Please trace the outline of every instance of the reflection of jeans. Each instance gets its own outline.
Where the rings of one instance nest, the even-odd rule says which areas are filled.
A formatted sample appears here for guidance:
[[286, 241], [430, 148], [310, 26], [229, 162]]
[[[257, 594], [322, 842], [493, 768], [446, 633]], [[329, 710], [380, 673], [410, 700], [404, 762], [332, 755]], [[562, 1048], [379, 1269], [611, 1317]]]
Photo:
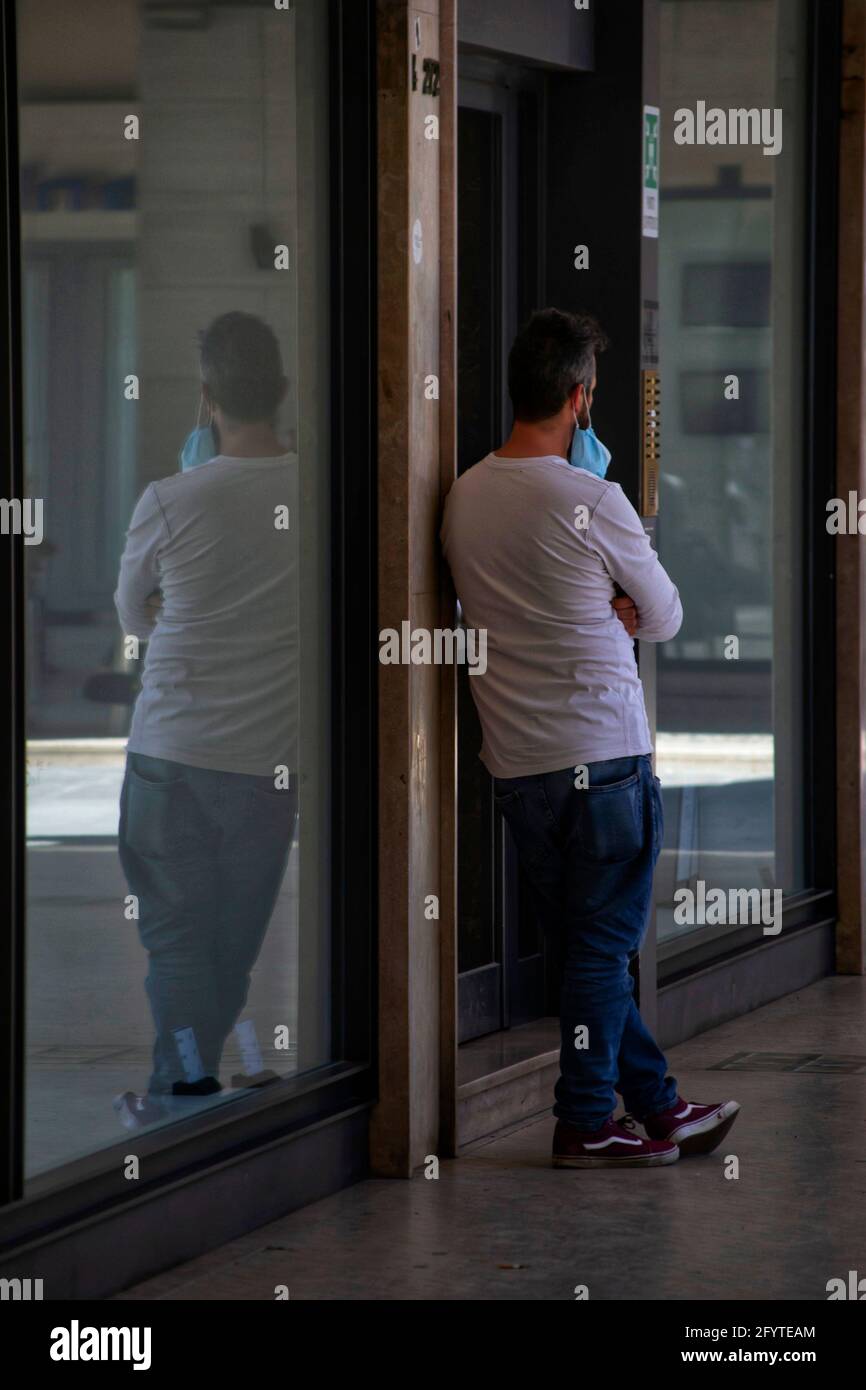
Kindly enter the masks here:
[[156, 1031], [150, 1092], [170, 1092], [174, 1082], [187, 1080], [173, 1034], [174, 1029], [192, 1028], [205, 1074], [217, 1077], [222, 1049], [246, 1002], [251, 969], [258, 957], [285, 871], [297, 812], [296, 790], [275, 790], [272, 778], [203, 769], [129, 752], [121, 796], [119, 838], [120, 860], [131, 892], [139, 898], [139, 933], [150, 959], [146, 984]]
[[561, 1005], [561, 1074], [555, 1090], [554, 1114], [586, 1131], [598, 1130], [615, 1111], [617, 1089], [622, 1095], [627, 1109], [640, 1119], [676, 1103], [676, 1079], [667, 1075], [664, 1056], [644, 1026], [634, 1002], [629, 962], [637, 954], [648, 924], [653, 872], [664, 834], [660, 785], [653, 775], [648, 755], [589, 763], [587, 787], [576, 789], [573, 767], [547, 774], [494, 780], [494, 797], [512, 832], [546, 932], [559, 947], [564, 966]]

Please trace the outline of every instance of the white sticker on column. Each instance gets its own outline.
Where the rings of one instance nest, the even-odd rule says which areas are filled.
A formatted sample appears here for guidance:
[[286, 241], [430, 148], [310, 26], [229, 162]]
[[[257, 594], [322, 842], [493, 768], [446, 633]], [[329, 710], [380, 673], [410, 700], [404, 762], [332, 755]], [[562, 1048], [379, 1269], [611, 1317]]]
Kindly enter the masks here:
[[416, 265], [420, 265], [423, 257], [423, 232], [422, 225], [419, 219], [415, 220], [412, 230], [412, 249], [414, 261]]

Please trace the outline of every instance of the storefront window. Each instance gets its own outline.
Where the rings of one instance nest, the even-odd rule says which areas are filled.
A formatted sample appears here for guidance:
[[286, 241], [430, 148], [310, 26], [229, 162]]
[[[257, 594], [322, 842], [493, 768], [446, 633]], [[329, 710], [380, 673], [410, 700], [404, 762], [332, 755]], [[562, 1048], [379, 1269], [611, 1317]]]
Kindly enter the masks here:
[[120, 1141], [126, 1128], [156, 1130], [233, 1103], [332, 1060], [329, 912], [330, 723], [329, 200], [328, 6], [308, 0], [284, 8], [254, 3], [176, 6], [136, 0], [19, 0], [18, 34], [26, 492], [43, 506], [43, 539], [26, 547], [27, 747], [27, 1175], [30, 1179]]
[[[685, 617], [680, 634], [660, 650], [658, 669], [658, 770], [665, 790], [666, 844], [658, 870], [660, 956], [669, 955], [700, 931], [726, 933], [731, 923], [707, 926], [680, 890], [691, 890], [697, 910], [701, 891], [762, 890], [766, 907], [806, 886], [803, 808], [809, 803], [803, 768], [803, 572], [802, 509], [804, 446], [807, 53], [805, 4], [797, 0], [663, 0], [661, 37], [662, 139], [661, 162], [660, 297], [663, 444], [659, 531], [659, 555], [683, 594]], [[726, 128], [733, 112], [755, 112], [735, 135]], [[712, 110], [723, 111], [726, 125], [707, 132]], [[693, 112], [692, 139], [678, 112]]]

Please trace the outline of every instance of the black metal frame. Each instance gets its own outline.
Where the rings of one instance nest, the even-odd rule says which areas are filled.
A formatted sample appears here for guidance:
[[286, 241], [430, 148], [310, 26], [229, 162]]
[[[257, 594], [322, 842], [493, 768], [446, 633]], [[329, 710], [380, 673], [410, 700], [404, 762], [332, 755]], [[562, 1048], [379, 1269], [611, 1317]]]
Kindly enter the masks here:
[[[332, 1056], [341, 1060], [185, 1123], [139, 1137], [136, 1151], [149, 1154], [147, 1183], [136, 1183], [136, 1200], [189, 1175], [208, 1175], [228, 1159], [371, 1103], [375, 1095], [374, 962], [376, 907], [376, 560], [375, 125], [375, 0], [329, 0], [331, 25], [332, 429], [332, 855]], [[9, 592], [0, 608], [0, 663], [12, 676], [12, 699], [0, 752], [0, 884], [4, 884], [0, 962], [0, 1253], [130, 1203], [129, 1186], [120, 1176], [127, 1140], [34, 1181], [23, 1198], [25, 856], [23, 623], [18, 620], [23, 590], [23, 549], [19, 538], [3, 537], [0, 554]], [[9, 425], [0, 459], [0, 484], [10, 498], [23, 495], [22, 385], [15, 0], [2, 0], [0, 226], [5, 260], [0, 281], [0, 364]], [[357, 1172], [358, 1156], [341, 1151], [334, 1168]]]
[[[457, 917], [458, 921], [458, 1042], [464, 1042], [499, 1029], [503, 1026], [503, 1002], [505, 997], [501, 871], [501, 824], [493, 804], [492, 781], [476, 761], [469, 778], [458, 773]], [[481, 313], [486, 328], [484, 345], [489, 353], [490, 393], [490, 416], [485, 418], [495, 448], [501, 430], [503, 299], [505, 264], [502, 245], [503, 205], [504, 115], [492, 92], [493, 101], [470, 99], [461, 56], [458, 86], [458, 149], [462, 146], [465, 120], [480, 121], [490, 133], [491, 155], [489, 170], [490, 220], [493, 233], [490, 262], [491, 310], [489, 320]], [[470, 863], [477, 866], [478, 911], [490, 932], [490, 958], [482, 964], [461, 969], [461, 949], [465, 944], [460, 924], [465, 922], [466, 887]], [[461, 669], [457, 679], [458, 770], [463, 763], [458, 751], [467, 734], [473, 743], [481, 732], [470, 690], [471, 678]], [[474, 788], [480, 795], [479, 816], [467, 817], [463, 811], [464, 798], [472, 799]], [[475, 463], [477, 458], [465, 459], [458, 423], [458, 472]], [[457, 314], [458, 372], [461, 366], [462, 322]], [[472, 827], [467, 841], [466, 826]]]
[[376, 41], [374, 0], [330, 0], [332, 35], [332, 148], [340, 153], [332, 165], [332, 335], [333, 486], [332, 491], [333, 640], [332, 659], [334, 782], [332, 813], [332, 888], [334, 943], [332, 1056], [368, 1059], [375, 1071], [377, 1035], [373, 939], [377, 913], [377, 634], [378, 592], [376, 538], [377, 532], [376, 151]]
[[[22, 1179], [24, 1099], [24, 877], [25, 869], [24, 820], [25, 761], [24, 742], [24, 635], [15, 617], [24, 594], [22, 538], [9, 536], [0, 539], [0, 561], [7, 591], [0, 603], [0, 666], [9, 673], [10, 699], [0, 751], [0, 882], [7, 885], [0, 942], [0, 1201], [8, 1201], [20, 1194]], [[0, 145], [0, 244], [3, 248], [3, 265], [0, 277], [0, 372], [4, 403], [4, 435], [0, 461], [3, 495], [10, 498], [23, 496], [22, 376], [18, 162], [18, 124], [15, 13], [11, 0], [2, 0], [0, 81], [3, 85], [0, 119], [2, 126]]]

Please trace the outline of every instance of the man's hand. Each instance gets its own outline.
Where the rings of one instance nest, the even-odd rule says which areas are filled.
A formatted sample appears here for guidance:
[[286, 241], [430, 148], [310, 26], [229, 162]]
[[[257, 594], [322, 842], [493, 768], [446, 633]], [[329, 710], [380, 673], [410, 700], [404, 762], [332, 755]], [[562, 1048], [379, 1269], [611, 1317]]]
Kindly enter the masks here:
[[611, 601], [615, 614], [622, 623], [630, 637], [635, 637], [638, 625], [639, 617], [634, 601], [627, 594], [621, 594]]

